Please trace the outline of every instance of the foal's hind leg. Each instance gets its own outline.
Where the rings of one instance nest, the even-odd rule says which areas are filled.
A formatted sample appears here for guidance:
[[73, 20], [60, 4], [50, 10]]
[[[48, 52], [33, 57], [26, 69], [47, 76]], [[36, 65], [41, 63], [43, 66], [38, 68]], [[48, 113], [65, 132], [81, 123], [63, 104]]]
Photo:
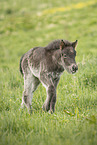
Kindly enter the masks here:
[[32, 105], [31, 107], [32, 101], [33, 93], [36, 89], [40, 82], [38, 78], [36, 78], [33, 74], [29, 73], [30, 74], [26, 74], [24, 77], [24, 90], [22, 100], [22, 104], [21, 105], [25, 104], [25, 105], [28, 109], [29, 112], [32, 112]]

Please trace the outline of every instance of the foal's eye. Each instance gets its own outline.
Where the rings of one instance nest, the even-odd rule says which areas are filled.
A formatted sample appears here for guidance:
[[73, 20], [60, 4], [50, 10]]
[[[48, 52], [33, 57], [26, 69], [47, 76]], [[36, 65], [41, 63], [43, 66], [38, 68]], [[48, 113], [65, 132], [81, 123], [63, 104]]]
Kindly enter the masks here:
[[64, 54], [64, 58], [67, 58], [66, 54]]

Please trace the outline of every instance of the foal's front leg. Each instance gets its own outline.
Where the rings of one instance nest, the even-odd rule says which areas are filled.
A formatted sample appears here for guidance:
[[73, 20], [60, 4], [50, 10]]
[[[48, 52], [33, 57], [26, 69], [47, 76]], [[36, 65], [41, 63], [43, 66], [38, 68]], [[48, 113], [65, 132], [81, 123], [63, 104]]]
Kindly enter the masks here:
[[48, 87], [47, 96], [48, 97], [50, 98], [50, 112], [53, 113], [55, 109], [56, 97], [56, 90], [54, 86], [52, 85]]
[[50, 110], [50, 112], [54, 112], [55, 108], [56, 98], [56, 90], [54, 86], [52, 85], [51, 85], [47, 87], [47, 97], [45, 103], [43, 105], [43, 110], [48, 111]]
[[56, 90], [60, 77], [54, 78], [53, 79], [52, 73], [41, 73], [40, 78], [40, 80], [43, 85], [44, 86], [45, 86], [47, 94], [47, 97], [45, 102], [44, 103], [42, 108], [44, 109], [42, 110], [49, 111], [49, 109], [51, 113], [53, 113], [55, 109], [56, 97]]

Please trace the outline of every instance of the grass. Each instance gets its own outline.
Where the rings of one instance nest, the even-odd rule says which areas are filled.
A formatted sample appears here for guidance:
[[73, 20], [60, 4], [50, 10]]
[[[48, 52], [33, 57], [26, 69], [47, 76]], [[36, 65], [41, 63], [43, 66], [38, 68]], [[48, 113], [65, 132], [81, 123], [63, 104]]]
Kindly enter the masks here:
[[[17, 0], [16, 1], [10, 0], [6, 1], [2, 0], [0, 2], [0, 68], [0, 133], [0, 144], [3, 145], [22, 144], [27, 145], [31, 144], [34, 145], [55, 145], [64, 145], [96, 145], [97, 143], [97, 40], [96, 42], [97, 34], [97, 20], [96, 16], [97, 12], [97, 1], [95, 0], [91, 1], [87, 0], [85, 2], [80, 0], [73, 0], [72, 2], [67, 0], [63, 1], [64, 0], [59, 1], [59, 0], [54, 1], [42, 0], [43, 1], [35, 0], [32, 1], [28, 0], [21, 1]], [[66, 72], [62, 74], [57, 90], [57, 100], [55, 113], [51, 114], [43, 112], [41, 108], [46, 97], [46, 92], [44, 87], [40, 85], [34, 95], [32, 103], [33, 109], [32, 115], [29, 115], [26, 109], [22, 110], [20, 109], [20, 105], [22, 100], [23, 84], [23, 79], [19, 72], [19, 61], [21, 56], [31, 48], [37, 46], [45, 46], [51, 41], [55, 39], [62, 39], [60, 38], [66, 39], [72, 41], [78, 39], [77, 55], [76, 60], [79, 64], [79, 70], [77, 74], [71, 75]], [[76, 8], [71, 8], [74, 5], [76, 6], [83, 2], [84, 6], [77, 9]], [[66, 11], [61, 10], [64, 6]], [[68, 7], [72, 9], [66, 10]], [[51, 10], [55, 10], [53, 14]], [[92, 3], [88, 5], [88, 3]]]

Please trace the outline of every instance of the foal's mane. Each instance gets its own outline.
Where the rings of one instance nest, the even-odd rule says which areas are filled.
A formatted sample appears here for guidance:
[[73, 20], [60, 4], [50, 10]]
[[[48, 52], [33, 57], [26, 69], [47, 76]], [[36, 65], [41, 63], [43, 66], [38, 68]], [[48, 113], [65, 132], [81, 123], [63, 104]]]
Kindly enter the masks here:
[[46, 50], [56, 50], [60, 48], [60, 42], [62, 41], [58, 40], [55, 40], [51, 42], [46, 46]]
[[[55, 40], [51, 42], [46, 46], [46, 50], [56, 50], [60, 49], [61, 40], [59, 39], [57, 40]], [[69, 41], [65, 40], [63, 40], [65, 44], [65, 45], [69, 46], [71, 43]]]

